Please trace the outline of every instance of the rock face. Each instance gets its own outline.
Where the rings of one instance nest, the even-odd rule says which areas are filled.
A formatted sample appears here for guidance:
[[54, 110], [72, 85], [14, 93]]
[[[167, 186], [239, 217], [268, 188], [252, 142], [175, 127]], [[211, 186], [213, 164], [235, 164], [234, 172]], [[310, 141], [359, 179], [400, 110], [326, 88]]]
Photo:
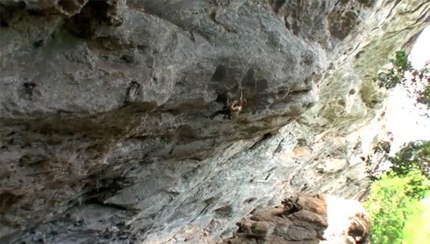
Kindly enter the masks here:
[[[251, 211], [278, 203], [289, 194], [302, 191], [335, 193], [340, 196], [359, 198], [367, 184], [364, 164], [361, 159], [368, 139], [358, 134], [356, 129], [374, 119], [384, 98], [366, 75], [374, 75], [391, 52], [404, 45], [408, 48], [429, 19], [429, 3], [415, 0], [405, 2], [369, 1], [194, 0], [161, 1], [145, 0], [0, 0], [0, 106], [0, 182], [0, 243], [34, 242], [59, 243], [178, 243], [193, 239], [218, 241], [229, 236], [236, 230], [235, 223]], [[225, 120], [220, 116], [212, 120], [207, 117], [223, 107], [227, 98], [238, 99], [243, 96], [248, 102], [242, 112], [231, 120]]]
[[312, 196], [307, 194], [303, 194], [300, 196], [296, 196], [283, 200], [282, 205], [270, 209], [258, 211], [243, 219], [238, 223], [239, 229], [232, 238], [227, 239], [223, 243], [231, 244], [250, 243], [248, 244], [261, 243], [269, 243], [273, 244], [290, 243], [325, 243], [329, 244], [340, 243], [367, 243], [370, 229], [370, 218], [359, 202], [351, 200], [345, 200], [331, 196], [321, 195]]

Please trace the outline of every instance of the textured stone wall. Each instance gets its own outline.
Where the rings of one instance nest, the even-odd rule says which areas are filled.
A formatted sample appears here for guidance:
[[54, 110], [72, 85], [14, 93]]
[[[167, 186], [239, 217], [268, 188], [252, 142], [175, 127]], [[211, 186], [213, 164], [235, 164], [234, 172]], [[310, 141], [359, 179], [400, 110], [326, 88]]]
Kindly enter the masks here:
[[[50, 243], [178, 243], [186, 241], [174, 235], [191, 232], [191, 237], [219, 241], [237, 230], [235, 223], [253, 210], [277, 204], [288, 195], [299, 192], [330, 193], [351, 198], [359, 198], [367, 185], [364, 162], [361, 157], [379, 132], [358, 133], [373, 124], [383, 106], [384, 95], [371, 83], [371, 78], [386, 61], [390, 53], [402, 47], [408, 48], [429, 20], [429, 3], [417, 0], [403, 1], [197, 0], [158, 1], [148, 0], [0, 0], [0, 205], [0, 242], [12, 243], [44, 241]], [[209, 115], [222, 108], [227, 97], [238, 100], [242, 95], [248, 102], [240, 115], [228, 121], [220, 117], [210, 120]]]

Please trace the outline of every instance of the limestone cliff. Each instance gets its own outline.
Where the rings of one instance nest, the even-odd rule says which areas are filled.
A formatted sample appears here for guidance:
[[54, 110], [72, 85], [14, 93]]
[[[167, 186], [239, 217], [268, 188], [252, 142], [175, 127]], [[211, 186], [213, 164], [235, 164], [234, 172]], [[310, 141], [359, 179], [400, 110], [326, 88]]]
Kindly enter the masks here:
[[[363, 160], [372, 144], [380, 137], [379, 122], [384, 106], [384, 93], [377, 89], [372, 79], [391, 53], [400, 48], [409, 49], [430, 18], [430, 2], [420, 0], [340, 0], [158, 0], [0, 0], [0, 144], [1, 200], [0, 243], [38, 242], [55, 243], [179, 243], [206, 238], [213, 242], [230, 237], [237, 229], [235, 223], [254, 210], [278, 205], [283, 199], [300, 192], [333, 194], [348, 198], [361, 198], [368, 184]], [[207, 117], [222, 107], [227, 97], [239, 99], [242, 95], [248, 101], [242, 113], [230, 120], [219, 117], [212, 120]]]

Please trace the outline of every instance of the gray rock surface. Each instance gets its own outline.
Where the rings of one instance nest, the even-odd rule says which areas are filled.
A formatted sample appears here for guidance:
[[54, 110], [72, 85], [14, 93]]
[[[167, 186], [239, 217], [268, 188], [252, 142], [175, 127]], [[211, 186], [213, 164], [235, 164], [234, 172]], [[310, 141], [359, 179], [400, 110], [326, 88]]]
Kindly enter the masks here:
[[[191, 233], [192, 238], [206, 237], [210, 241], [227, 237], [236, 230], [234, 223], [253, 210], [279, 203], [288, 194], [301, 191], [334, 193], [346, 197], [359, 197], [367, 185], [364, 163], [359, 158], [365, 149], [356, 147], [363, 139], [352, 132], [371, 121], [382, 108], [383, 96], [366, 75], [374, 75], [391, 53], [404, 45], [407, 49], [429, 20], [429, 3], [416, 0], [406, 2], [370, 1], [186, 0], [169, 1], [107, 0], [39, 0], [0, 0], [0, 139], [1, 201], [0, 242], [93, 243], [183, 243], [185, 233]], [[239, 116], [229, 120], [207, 118], [211, 113], [222, 108], [226, 96], [237, 99], [242, 95], [248, 102]]]

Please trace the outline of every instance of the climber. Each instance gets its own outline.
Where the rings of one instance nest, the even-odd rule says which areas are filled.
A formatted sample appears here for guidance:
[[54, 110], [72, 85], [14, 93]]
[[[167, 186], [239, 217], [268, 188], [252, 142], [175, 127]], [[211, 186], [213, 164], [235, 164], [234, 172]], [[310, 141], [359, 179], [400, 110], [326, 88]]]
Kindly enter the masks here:
[[230, 121], [233, 114], [237, 114], [241, 111], [243, 107], [247, 102], [247, 100], [242, 98], [240, 100], [236, 100], [229, 104], [230, 105], [223, 106], [225, 107], [221, 110], [219, 110], [210, 115], [210, 117], [209, 117], [211, 120], [215, 118], [217, 115], [224, 114], [224, 117], [222, 118], [228, 117], [228, 118]]

